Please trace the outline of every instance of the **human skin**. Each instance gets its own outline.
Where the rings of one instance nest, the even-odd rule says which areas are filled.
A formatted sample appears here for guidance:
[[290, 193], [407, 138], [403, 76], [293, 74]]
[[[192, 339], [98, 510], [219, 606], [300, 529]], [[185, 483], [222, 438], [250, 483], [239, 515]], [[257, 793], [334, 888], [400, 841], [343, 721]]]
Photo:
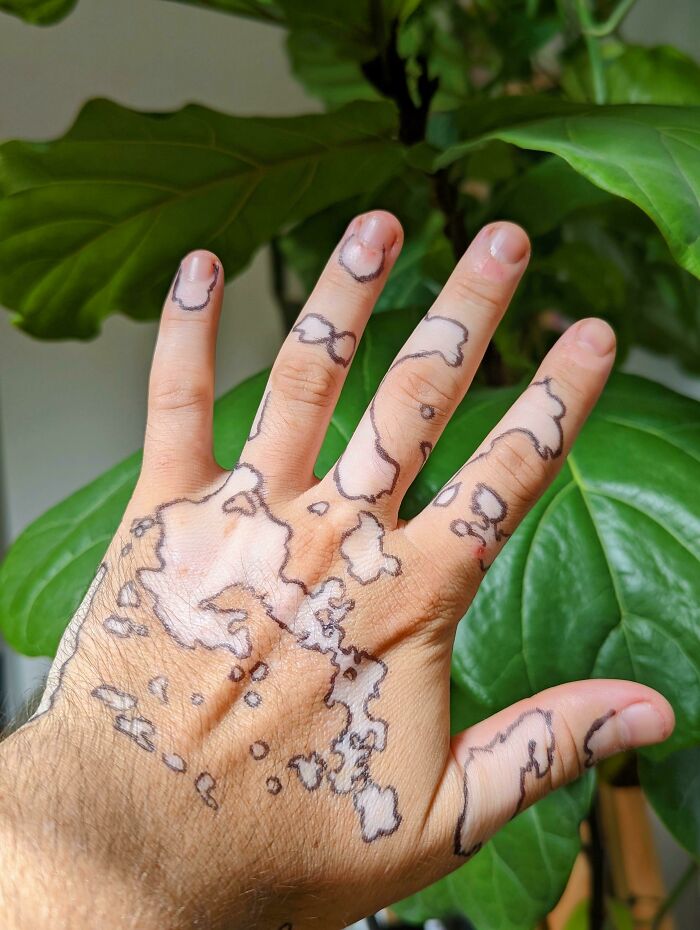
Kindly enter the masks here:
[[143, 467], [135, 492], [90, 588], [64, 636], [37, 713], [0, 748], [0, 894], [7, 928], [224, 928], [268, 930], [340, 928], [436, 880], [459, 866], [516, 813], [612, 753], [664, 740], [673, 729], [673, 712], [663, 696], [634, 682], [604, 680], [574, 682], [541, 692], [450, 738], [449, 673], [454, 633], [494, 558], [557, 472], [610, 373], [615, 336], [602, 320], [578, 321], [559, 339], [518, 401], [425, 510], [407, 524], [398, 519], [399, 504], [467, 389], [530, 257], [527, 237], [519, 227], [500, 222], [481, 231], [392, 365], [339, 462], [319, 481], [313, 466], [363, 328], [402, 246], [402, 228], [392, 215], [377, 210], [352, 221], [280, 352], [239, 462], [230, 473], [216, 465], [211, 447], [215, 341], [223, 290], [222, 263], [207, 251], [185, 257], [166, 300], [152, 368]]

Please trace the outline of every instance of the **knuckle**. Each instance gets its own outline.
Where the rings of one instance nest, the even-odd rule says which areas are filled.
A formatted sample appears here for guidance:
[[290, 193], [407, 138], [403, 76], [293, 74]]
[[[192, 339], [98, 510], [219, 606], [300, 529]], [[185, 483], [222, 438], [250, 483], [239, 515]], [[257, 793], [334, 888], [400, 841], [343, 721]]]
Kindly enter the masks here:
[[565, 715], [559, 714], [554, 747], [555, 763], [553, 767], [552, 787], [556, 788], [574, 781], [583, 775], [584, 767], [575, 737]]
[[295, 353], [287, 357], [279, 359], [271, 372], [271, 384], [274, 390], [278, 390], [286, 399], [321, 407], [328, 407], [334, 401], [337, 391], [337, 376], [328, 365], [307, 356], [300, 356]]
[[213, 404], [213, 392], [210, 384], [197, 380], [180, 379], [171, 379], [159, 380], [151, 386], [150, 395], [150, 404], [152, 409], [159, 413], [166, 412], [200, 412]]
[[503, 308], [503, 296], [500, 284], [489, 280], [478, 274], [471, 272], [466, 272], [455, 279], [453, 286], [456, 299], [465, 304], [473, 305], [485, 311], [489, 316], [500, 315]]
[[495, 468], [504, 475], [510, 493], [516, 497], [519, 504], [529, 506], [544, 478], [544, 465], [541, 459], [530, 447], [524, 448], [516, 437], [504, 435], [498, 443], [495, 450]]
[[556, 387], [557, 393], [567, 398], [567, 402], [576, 405], [580, 405], [585, 401], [586, 395], [586, 390], [583, 383], [580, 378], [581, 370], [577, 365], [574, 359], [566, 354], [562, 360], [563, 363], [553, 378], [553, 382]]
[[445, 420], [449, 415], [453, 406], [453, 400], [449, 393], [443, 390], [431, 380], [419, 371], [408, 366], [397, 377], [390, 380], [387, 389], [392, 400], [402, 407], [412, 411], [423, 405], [433, 408], [435, 418], [439, 420]]

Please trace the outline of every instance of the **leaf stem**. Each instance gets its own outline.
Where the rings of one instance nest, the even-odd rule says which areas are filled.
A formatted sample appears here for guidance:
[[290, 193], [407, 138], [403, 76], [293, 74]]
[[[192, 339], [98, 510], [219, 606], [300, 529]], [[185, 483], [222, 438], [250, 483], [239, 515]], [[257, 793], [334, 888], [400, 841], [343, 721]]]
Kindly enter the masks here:
[[604, 66], [601, 54], [599, 40], [590, 30], [594, 26], [589, 5], [589, 0], [576, 0], [576, 9], [581, 29], [588, 54], [592, 74], [594, 102], [600, 106], [607, 102], [607, 88], [605, 79]]
[[653, 919], [651, 930], [660, 930], [664, 918], [677, 902], [689, 884], [693, 880], [700, 870], [700, 862], [692, 860], [664, 901], [663, 901]]
[[588, 17], [588, 22], [584, 31], [588, 35], [598, 38], [607, 37], [618, 29], [627, 15], [638, 0], [620, 0], [607, 19], [601, 23], [595, 22], [589, 14]]

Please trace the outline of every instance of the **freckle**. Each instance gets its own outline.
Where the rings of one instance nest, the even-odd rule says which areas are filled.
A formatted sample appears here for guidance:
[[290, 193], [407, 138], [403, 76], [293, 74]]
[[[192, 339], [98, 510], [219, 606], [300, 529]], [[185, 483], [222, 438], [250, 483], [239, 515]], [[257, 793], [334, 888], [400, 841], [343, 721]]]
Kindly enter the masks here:
[[248, 706], [255, 708], [259, 706], [262, 702], [262, 698], [258, 693], [253, 691], [248, 691], [244, 696], [244, 700]]

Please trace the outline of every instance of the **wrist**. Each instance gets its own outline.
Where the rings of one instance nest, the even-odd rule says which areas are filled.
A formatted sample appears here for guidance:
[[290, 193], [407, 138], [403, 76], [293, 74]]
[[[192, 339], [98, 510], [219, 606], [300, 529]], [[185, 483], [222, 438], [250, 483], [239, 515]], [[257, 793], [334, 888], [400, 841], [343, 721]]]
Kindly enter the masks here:
[[70, 773], [63, 773], [52, 757], [53, 740], [40, 741], [49, 749], [45, 754], [37, 752], [36, 736], [45, 731], [43, 722], [42, 728], [22, 730], [0, 745], [0, 907], [7, 930], [73, 930], [77, 927], [99, 926], [107, 930], [175, 930], [179, 925], [167, 900], [149, 892], [149, 873], [121, 851], [108, 824], [99, 825], [100, 812], [94, 809], [94, 796], [86, 797], [81, 810], [78, 795], [67, 786]]

